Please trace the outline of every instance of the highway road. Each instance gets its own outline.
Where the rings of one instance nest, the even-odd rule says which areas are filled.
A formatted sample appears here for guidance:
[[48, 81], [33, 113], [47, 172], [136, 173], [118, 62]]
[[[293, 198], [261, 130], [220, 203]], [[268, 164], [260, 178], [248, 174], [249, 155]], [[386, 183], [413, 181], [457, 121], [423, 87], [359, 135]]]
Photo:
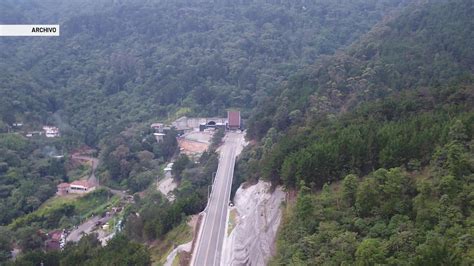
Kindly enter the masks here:
[[223, 244], [226, 226], [227, 212], [227, 208], [229, 203], [236, 153], [239, 145], [241, 145], [242, 133], [228, 132], [224, 139], [224, 143], [220, 149], [220, 154], [219, 163], [209, 202], [205, 212], [204, 220], [199, 235], [195, 252], [193, 255], [193, 265], [199, 266], [216, 265], [220, 265]]

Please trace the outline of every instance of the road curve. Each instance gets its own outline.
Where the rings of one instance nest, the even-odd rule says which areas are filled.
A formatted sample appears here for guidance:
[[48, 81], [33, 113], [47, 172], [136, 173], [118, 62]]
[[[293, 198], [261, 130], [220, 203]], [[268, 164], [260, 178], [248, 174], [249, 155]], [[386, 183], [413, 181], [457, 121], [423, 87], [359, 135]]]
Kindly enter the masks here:
[[205, 217], [201, 229], [193, 258], [193, 265], [199, 266], [216, 265], [220, 264], [223, 243], [226, 225], [227, 213], [227, 207], [229, 202], [237, 148], [240, 144], [240, 133], [228, 132], [224, 139], [224, 143], [221, 147], [219, 163], [209, 202], [205, 212]]

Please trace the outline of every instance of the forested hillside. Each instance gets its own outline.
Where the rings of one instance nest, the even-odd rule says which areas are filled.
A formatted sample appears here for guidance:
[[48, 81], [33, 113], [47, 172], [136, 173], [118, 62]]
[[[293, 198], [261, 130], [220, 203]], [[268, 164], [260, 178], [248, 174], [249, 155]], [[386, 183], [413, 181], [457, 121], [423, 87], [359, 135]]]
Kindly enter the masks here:
[[104, 135], [115, 134], [133, 122], [184, 115], [223, 115], [228, 107], [242, 107], [245, 114], [298, 69], [324, 54], [332, 54], [337, 49], [348, 44], [367, 31], [390, 10], [405, 2], [401, 0], [367, 1], [332, 1], [326, 0], [304, 3], [273, 3], [265, 1], [222, 2], [206, 1], [67, 1], [27, 1], [2, 1], [0, 23], [59, 23], [61, 27], [61, 38], [2, 38], [0, 49], [2, 60], [0, 64], [2, 101], [0, 105], [3, 123], [10, 124], [17, 120], [35, 124], [42, 122], [55, 123], [64, 128], [65, 136], [70, 136], [95, 146]]
[[272, 263], [276, 265], [289, 265], [353, 264], [360, 265], [388, 264], [393, 265], [470, 265], [474, 261], [472, 189], [474, 172], [473, 150], [474, 114], [473, 55], [474, 34], [471, 16], [474, 8], [471, 1], [460, 0], [456, 1], [432, 1], [412, 5], [403, 12], [379, 24], [344, 52], [322, 58], [313, 66], [292, 77], [278, 93], [276, 101], [271, 98], [254, 113], [249, 124], [249, 137], [260, 141], [246, 151], [238, 165], [238, 176], [252, 180], [261, 177], [299, 192], [295, 203], [289, 202], [277, 244], [278, 252]]
[[[78, 0], [70, 1], [0, 0], [0, 24], [29, 23], [61, 24], [61, 36], [57, 38], [18, 38], [2, 37], [0, 41], [0, 132], [1, 136], [0, 193], [1, 225], [7, 225], [18, 219], [28, 233], [46, 226], [53, 228], [77, 223], [82, 214], [69, 210], [69, 205], [60, 206], [50, 213], [37, 210], [56, 190], [56, 185], [70, 178], [64, 171], [69, 161], [52, 159], [50, 154], [41, 153], [43, 149], [53, 145], [61, 156], [84, 144], [99, 149], [100, 163], [97, 174], [101, 184], [133, 193], [145, 190], [159, 175], [162, 165], [176, 154], [175, 131], [168, 134], [164, 143], [157, 144], [149, 128], [149, 122], [169, 120], [182, 116], [225, 115], [225, 109], [232, 107], [241, 108], [244, 118], [291, 75], [323, 55], [333, 54], [337, 49], [347, 46], [367, 31], [383, 17], [409, 2], [404, 0], [338, 1], [322, 0], [310, 3], [259, 1], [160, 1], [146, 1]], [[151, 225], [163, 224], [163, 228], [153, 228], [130, 230], [129, 237], [139, 240], [148, 240], [161, 236], [182, 220], [181, 212], [189, 214], [199, 211], [205, 204], [206, 186], [209, 180], [197, 180], [208, 172], [215, 160], [206, 168], [190, 165], [192, 174], [185, 171], [181, 199], [174, 205], [162, 204], [163, 217], [144, 212], [141, 223]], [[51, 143], [23, 137], [28, 132], [40, 130], [43, 125], [54, 125], [60, 128], [61, 138]], [[137, 204], [136, 211], [144, 210], [154, 198], [149, 196], [146, 201]], [[33, 249], [39, 248], [36, 242], [31, 241]], [[196, 206], [184, 206], [192, 200]], [[22, 127], [12, 126], [21, 122]]]
[[323, 120], [327, 115], [346, 111], [366, 101], [376, 100], [400, 91], [430, 88], [471, 81], [474, 53], [471, 48], [474, 40], [471, 19], [473, 8], [469, 1], [440, 1], [446, 4], [412, 4], [407, 9], [411, 10], [377, 25], [367, 34], [345, 51], [329, 57], [324, 57], [315, 64], [294, 76], [272, 97], [268, 97], [266, 103], [259, 106], [249, 123], [249, 136], [258, 139], [262, 138], [269, 128], [273, 127], [279, 131], [284, 130], [292, 124], [304, 122], [300, 115], [301, 113], [311, 121]]
[[[243, 181], [268, 180], [290, 191], [277, 243], [277, 251], [271, 265], [377, 265], [474, 265], [473, 191], [474, 163], [474, 25], [472, 0], [407, 1], [403, 0], [231, 1], [169, 0], [141, 1], [123, 0], [23, 1], [5, 0], [0, 2], [0, 24], [48, 23], [61, 25], [61, 38], [0, 38], [0, 248], [0, 264], [9, 261], [13, 247], [23, 250], [23, 256], [11, 264], [30, 265], [40, 261], [53, 265], [150, 265], [150, 253], [138, 242], [157, 244], [190, 215], [199, 213], [206, 205], [208, 186], [217, 167], [217, 149], [223, 133], [216, 134], [210, 149], [196, 162], [183, 155], [177, 156], [177, 131], [171, 130], [158, 144], [149, 126], [150, 122], [171, 120], [180, 116], [221, 116], [229, 108], [240, 108], [246, 123], [249, 145], [240, 156], [236, 169], [235, 187]], [[44, 207], [45, 201], [54, 194], [58, 183], [70, 179], [67, 159], [58, 158], [85, 144], [98, 149], [100, 165], [96, 173], [102, 185], [135, 193], [134, 202], [124, 208], [122, 233], [103, 248], [93, 234], [59, 252], [43, 252], [42, 230], [60, 229], [78, 224], [80, 220], [103, 212], [111, 195], [105, 188], [73, 202]], [[162, 164], [176, 158], [172, 173], [179, 184], [172, 203], [150, 186], [161, 173]], [[25, 138], [26, 133], [47, 124], [60, 127], [61, 139]]]
[[51, 154], [56, 155], [60, 151], [55, 147], [61, 145], [53, 141], [46, 142], [36, 141], [28, 141], [17, 135], [0, 135], [0, 225], [8, 224], [15, 218], [19, 216], [24, 215], [36, 209], [46, 200], [55, 194], [56, 190], [56, 184], [65, 180], [67, 181], [66, 170], [66, 163], [64, 158], [53, 158]]

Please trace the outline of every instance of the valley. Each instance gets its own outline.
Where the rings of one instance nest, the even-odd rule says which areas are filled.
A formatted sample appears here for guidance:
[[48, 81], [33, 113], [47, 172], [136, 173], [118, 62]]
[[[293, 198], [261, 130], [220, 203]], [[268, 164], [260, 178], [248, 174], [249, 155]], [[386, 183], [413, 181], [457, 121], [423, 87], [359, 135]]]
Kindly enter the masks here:
[[258, 0], [233, 1], [189, 0], [1, 0], [0, 5], [0, 25], [60, 25], [60, 36], [0, 36], [0, 265], [369, 265], [474, 265], [473, 219], [474, 135], [474, 6], [471, 0], [354, 0], [280, 1]]

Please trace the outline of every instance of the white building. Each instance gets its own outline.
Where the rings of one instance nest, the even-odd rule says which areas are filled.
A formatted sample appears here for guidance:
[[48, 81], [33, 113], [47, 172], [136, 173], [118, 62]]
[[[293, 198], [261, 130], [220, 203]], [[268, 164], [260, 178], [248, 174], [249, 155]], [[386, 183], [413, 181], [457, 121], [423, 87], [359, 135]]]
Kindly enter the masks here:
[[45, 132], [45, 136], [49, 138], [58, 137], [60, 136], [59, 129], [59, 128], [52, 126], [43, 126], [43, 131]]
[[165, 175], [169, 175], [167, 174], [171, 175], [172, 169], [174, 163], [168, 163], [166, 167], [165, 169], [164, 167], [164, 171]]
[[79, 180], [71, 182], [69, 188], [69, 193], [79, 193], [77, 194], [87, 193], [94, 190], [95, 188], [95, 187], [90, 185], [88, 181], [84, 180]]
[[161, 133], [154, 133], [154, 135], [158, 143], [162, 142], [163, 140], [164, 142], [164, 136], [167, 134]]

